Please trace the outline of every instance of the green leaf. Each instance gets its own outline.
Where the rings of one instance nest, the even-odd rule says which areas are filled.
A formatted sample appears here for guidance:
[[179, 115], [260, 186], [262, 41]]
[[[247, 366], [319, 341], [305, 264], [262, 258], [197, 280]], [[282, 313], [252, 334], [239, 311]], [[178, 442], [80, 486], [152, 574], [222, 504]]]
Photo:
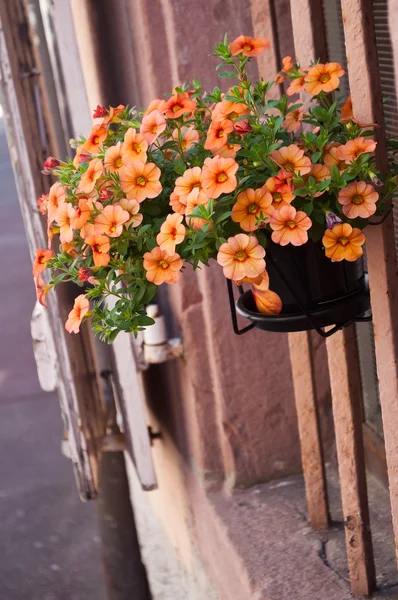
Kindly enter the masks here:
[[174, 171], [179, 175], [183, 175], [186, 169], [187, 168], [185, 163], [181, 157], [180, 157], [174, 161]]
[[223, 78], [227, 78], [234, 79], [237, 77], [237, 74], [233, 72], [227, 71], [223, 71], [225, 72], [218, 73], [219, 77]]

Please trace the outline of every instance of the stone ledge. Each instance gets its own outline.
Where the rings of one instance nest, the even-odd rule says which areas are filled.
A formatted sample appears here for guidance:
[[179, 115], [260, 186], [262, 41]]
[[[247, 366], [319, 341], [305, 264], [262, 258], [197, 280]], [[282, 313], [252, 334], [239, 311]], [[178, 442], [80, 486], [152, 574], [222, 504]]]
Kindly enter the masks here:
[[[303, 479], [298, 476], [234, 492], [229, 498], [222, 491], [208, 491], [194, 507], [195, 525], [200, 552], [222, 600], [351, 600], [345, 551], [344, 531], [339, 498], [338, 480], [335, 473], [328, 472], [332, 515], [335, 520], [332, 528], [328, 531], [315, 533], [311, 531], [307, 521]], [[374, 529], [374, 547], [380, 590], [373, 599], [397, 600], [396, 571], [390, 518], [388, 492], [370, 477], [371, 516]]]

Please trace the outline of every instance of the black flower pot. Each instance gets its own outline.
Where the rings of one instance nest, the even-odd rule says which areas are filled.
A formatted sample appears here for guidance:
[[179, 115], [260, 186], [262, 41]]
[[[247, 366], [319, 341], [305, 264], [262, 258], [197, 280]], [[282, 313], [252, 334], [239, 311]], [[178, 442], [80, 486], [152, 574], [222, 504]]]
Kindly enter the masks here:
[[[326, 257], [321, 242], [314, 243], [310, 240], [305, 244], [296, 248], [291, 245], [281, 246], [270, 242], [266, 254], [267, 269], [270, 280], [270, 289], [280, 295], [283, 305], [282, 313], [275, 315], [265, 315], [258, 312], [251, 291], [244, 292], [240, 289], [241, 294], [236, 304], [237, 312], [252, 321], [252, 325], [264, 330], [286, 332], [316, 329], [321, 335], [328, 335], [348, 324], [360, 320], [369, 320], [363, 316], [370, 308], [370, 300], [367, 279], [364, 269], [363, 258], [351, 263], [346, 261], [334, 262]], [[325, 334], [321, 328], [333, 325], [337, 327]]]

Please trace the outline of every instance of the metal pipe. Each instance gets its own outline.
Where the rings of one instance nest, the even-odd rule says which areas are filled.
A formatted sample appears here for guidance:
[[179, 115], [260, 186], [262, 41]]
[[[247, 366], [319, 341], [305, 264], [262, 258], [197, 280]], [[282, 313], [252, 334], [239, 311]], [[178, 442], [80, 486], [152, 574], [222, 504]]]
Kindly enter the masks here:
[[125, 460], [123, 452], [103, 452], [99, 468], [99, 489], [98, 502], [99, 528], [102, 545], [102, 552], [107, 596], [108, 600], [151, 600], [151, 594], [148, 582], [146, 570], [141, 558], [140, 548], [133, 511], [129, 496], [129, 490]]

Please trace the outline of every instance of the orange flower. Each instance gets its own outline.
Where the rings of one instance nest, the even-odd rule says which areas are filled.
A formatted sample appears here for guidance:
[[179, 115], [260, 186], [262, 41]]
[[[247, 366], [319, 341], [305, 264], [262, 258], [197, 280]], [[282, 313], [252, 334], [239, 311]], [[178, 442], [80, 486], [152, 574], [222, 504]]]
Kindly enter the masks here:
[[38, 249], [34, 252], [36, 253], [36, 257], [33, 264], [33, 274], [34, 276], [38, 275], [43, 272], [46, 268], [49, 261], [52, 257], [54, 253], [50, 250], [44, 249]]
[[219, 150], [220, 149], [227, 144], [228, 134], [232, 132], [234, 128], [233, 121], [225, 119], [223, 120], [213, 120], [208, 130], [207, 135], [206, 141], [203, 148], [213, 151]]
[[282, 301], [278, 294], [268, 289], [265, 289], [265, 286], [260, 284], [261, 285], [252, 284], [252, 293], [255, 301], [256, 307], [259, 312], [263, 314], [273, 315], [278, 314], [282, 311]]
[[277, 177], [270, 177], [266, 182], [263, 187], [265, 191], [271, 194], [272, 198], [272, 205], [274, 208], [279, 210], [283, 206], [288, 206], [294, 200], [295, 196], [292, 192], [292, 186], [282, 181]]
[[166, 128], [166, 121], [164, 116], [158, 110], [154, 110], [143, 117], [142, 122], [140, 129], [140, 132], [146, 140], [149, 145], [153, 143], [157, 138]]
[[127, 229], [131, 224], [133, 228], [138, 227], [141, 223], [143, 219], [143, 214], [139, 213], [140, 205], [136, 200], [123, 198], [118, 204], [120, 205], [123, 210], [128, 212], [130, 216], [129, 220], [125, 224]]
[[214, 108], [211, 116], [212, 120], [219, 120], [228, 119], [233, 121], [240, 116], [245, 115], [250, 113], [250, 110], [246, 104], [242, 103], [237, 103], [227, 100], [223, 100], [217, 103]]
[[136, 130], [133, 128], [129, 128], [126, 133], [124, 137], [124, 143], [122, 144], [122, 148], [123, 160], [124, 164], [135, 161], [140, 161], [145, 163], [147, 159], [146, 151], [148, 147], [148, 142], [142, 133], [136, 133]]
[[78, 256], [76, 249], [76, 243], [74, 242], [66, 242], [61, 244], [62, 251], [70, 256], [70, 257], [75, 258]]
[[104, 161], [104, 165], [105, 169], [111, 173], [118, 172], [123, 166], [123, 160], [122, 145], [120, 141], [117, 144], [108, 148], [105, 154]]
[[73, 229], [78, 230], [82, 229], [85, 224], [90, 217], [92, 205], [92, 201], [85, 197], [79, 198], [79, 203], [78, 208], [75, 209], [75, 212], [71, 222]]
[[213, 158], [206, 158], [204, 164], [202, 172], [203, 188], [209, 198], [217, 198], [222, 194], [232, 192], [237, 186], [237, 180], [235, 174], [239, 167], [238, 163], [233, 159], [216, 156]]
[[146, 276], [147, 280], [156, 284], [157, 285], [161, 285], [162, 283], [173, 284], [178, 281], [180, 274], [179, 270], [183, 267], [183, 262], [178, 254], [168, 255], [166, 251], [162, 250], [158, 247], [155, 247], [152, 251], [144, 254], [143, 267], [147, 271]]
[[376, 212], [376, 203], [380, 195], [376, 192], [374, 187], [362, 181], [350, 183], [344, 188], [339, 191], [338, 200], [343, 207], [343, 212], [346, 217], [353, 219], [358, 217], [363, 218], [368, 218]]
[[42, 196], [37, 200], [37, 204], [39, 209], [39, 212], [42, 214], [46, 214], [48, 207], [48, 194], [42, 194]]
[[104, 235], [91, 235], [85, 238], [85, 243], [92, 248], [94, 264], [97, 267], [103, 266], [107, 266], [110, 261], [110, 254], [109, 256], [110, 245], [108, 237]]
[[362, 137], [359, 137], [349, 141], [345, 144], [337, 148], [337, 156], [341, 161], [345, 161], [346, 164], [350, 164], [354, 160], [355, 160], [361, 155], [365, 153], [369, 153], [374, 151], [378, 142]]
[[311, 168], [311, 160], [307, 157], [304, 156], [304, 150], [300, 149], [296, 144], [292, 144], [288, 146], [282, 147], [278, 150], [271, 152], [270, 156], [273, 161], [289, 173], [299, 174], [302, 176], [310, 172]]
[[86, 141], [81, 148], [88, 152], [93, 153], [98, 153], [100, 147], [102, 143], [107, 137], [108, 133], [106, 127], [102, 124], [98, 124], [93, 126], [92, 130]]
[[51, 287], [50, 285], [46, 285], [43, 279], [39, 273], [33, 277], [34, 281], [37, 301], [43, 306], [47, 309], [46, 298], [47, 294]]
[[290, 96], [296, 94], [300, 92], [304, 89], [305, 83], [305, 75], [301, 76], [303, 77], [299, 77], [292, 79], [292, 80], [289, 87], [287, 88], [286, 92], [288, 96]]
[[165, 112], [165, 107], [166, 101], [162, 99], [154, 99], [149, 105], [146, 110], [144, 114], [145, 117], [154, 111], [157, 110], [162, 114]]
[[170, 196], [170, 199], [169, 203], [175, 213], [181, 214], [185, 214], [187, 205], [187, 201], [185, 198], [184, 200], [174, 192], [172, 192]]
[[94, 189], [96, 182], [101, 176], [103, 174], [104, 166], [102, 162], [99, 158], [94, 158], [96, 159], [91, 160], [86, 171], [82, 175], [78, 188], [82, 192], [86, 194], [90, 194]]
[[[178, 129], [175, 129], [172, 134], [173, 139], [177, 141], [182, 148], [182, 152], [186, 152], [193, 144], [198, 143], [199, 139], [199, 133], [195, 130], [193, 124], [189, 127], [182, 127], [180, 133]], [[181, 136], [181, 139], [178, 137]]]
[[241, 146], [237, 144], [232, 144], [228, 143], [220, 149], [212, 153], [215, 155], [220, 156], [224, 158], [235, 158], [237, 153], [241, 148]]
[[168, 215], [161, 227], [160, 232], [157, 236], [156, 240], [161, 250], [166, 251], [167, 255], [173, 255], [175, 252], [176, 246], [184, 241], [185, 235], [185, 228], [182, 223], [183, 217], [182, 215], [176, 213]]
[[339, 169], [340, 173], [347, 168], [345, 161], [338, 158], [338, 149], [341, 145], [335, 142], [334, 142], [325, 147], [326, 151], [323, 158], [325, 165], [331, 170], [334, 165]]
[[255, 57], [265, 50], [270, 48], [270, 42], [263, 38], [254, 38], [247, 36], [241, 35], [232, 42], [229, 47], [233, 57], [241, 53], [244, 56], [251, 57]]
[[77, 170], [79, 166], [79, 165], [85, 162], [89, 162], [93, 155], [91, 153], [84, 149], [83, 145], [81, 145], [77, 148], [75, 156], [73, 160], [73, 165], [74, 165]]
[[282, 63], [283, 65], [281, 70], [278, 74], [275, 80], [275, 83], [278, 84], [283, 83], [286, 79], [286, 74], [290, 72], [294, 66], [294, 64], [292, 60], [292, 57], [288, 56], [287, 56], [282, 59]]
[[129, 219], [129, 213], [123, 209], [120, 205], [108, 205], [103, 209], [102, 213], [97, 216], [94, 221], [95, 229], [96, 234], [105, 234], [110, 237], [118, 237], [122, 234], [123, 226]]
[[290, 243], [295, 246], [300, 246], [308, 241], [308, 235], [307, 230], [311, 228], [312, 223], [311, 219], [302, 211], [297, 211], [292, 205], [283, 207], [278, 211], [274, 211], [270, 221], [270, 225], [273, 230], [272, 236], [272, 240], [276, 243], [284, 246]]
[[217, 257], [217, 261], [223, 268], [224, 277], [232, 279], [238, 283], [246, 277], [255, 278], [262, 274], [265, 269], [265, 250], [258, 242], [257, 237], [239, 233], [233, 237], [229, 237], [227, 242], [221, 245]]
[[187, 225], [197, 231], [201, 231], [204, 225], [208, 224], [210, 222], [205, 219], [198, 217], [192, 217], [188, 216], [191, 215], [196, 207], [200, 205], [205, 205], [208, 203], [208, 199], [205, 194], [201, 194], [200, 190], [196, 187], [189, 195], [187, 203], [186, 212], [185, 210]]
[[[320, 183], [320, 182], [330, 178], [331, 176], [329, 168], [325, 165], [319, 163], [312, 165], [311, 170], [308, 174], [303, 177], [306, 182], [310, 176], [315, 179], [316, 183]], [[318, 197], [325, 193], [326, 189], [322, 191], [317, 191], [314, 195], [314, 197]], [[302, 187], [301, 184], [296, 187]]]
[[111, 107], [110, 106], [108, 115], [103, 119], [102, 124], [106, 126], [110, 123], [113, 122], [118, 122], [121, 120], [117, 117], [125, 110], [125, 105], [119, 105], [116, 107]]
[[191, 113], [195, 110], [196, 106], [196, 101], [190, 99], [189, 94], [186, 92], [182, 93], [177, 93], [168, 100], [164, 106], [165, 112], [165, 117], [170, 119], [173, 118], [178, 118], [184, 114]]
[[340, 83], [339, 78], [344, 75], [345, 71], [339, 63], [334, 62], [325, 64], [320, 63], [316, 64], [309, 69], [308, 73], [305, 77], [306, 87], [305, 85], [305, 90], [314, 96], [318, 95], [321, 91], [330, 92], [338, 88]]
[[293, 68], [294, 64], [291, 56], [287, 56], [282, 59], [282, 62], [283, 66], [282, 71], [285, 73], [287, 73]]
[[[304, 108], [301, 106], [293, 110], [288, 113], [283, 121], [283, 125], [288, 132], [293, 132], [297, 133], [300, 127], [300, 125], [304, 115]], [[291, 103], [287, 106], [289, 108], [296, 103]]]
[[70, 312], [67, 320], [65, 324], [65, 328], [69, 333], [73, 333], [77, 334], [79, 332], [81, 323], [89, 310], [89, 301], [85, 294], [81, 294], [75, 299], [73, 308]]
[[341, 117], [344, 119], [350, 119], [353, 115], [353, 108], [351, 95], [349, 95], [344, 103], [341, 107], [340, 111], [341, 113]]
[[[234, 204], [231, 217], [233, 221], [239, 223], [241, 228], [248, 232], [255, 231], [258, 227], [257, 219], [262, 212], [267, 222], [274, 209], [272, 207], [272, 195], [263, 188], [255, 189], [250, 188], [238, 194], [237, 202]], [[266, 214], [268, 218], [265, 217]]]
[[129, 199], [134, 199], [141, 202], [147, 198], [155, 198], [162, 192], [162, 186], [159, 180], [161, 173], [160, 169], [153, 163], [143, 163], [138, 161], [134, 161], [120, 171], [120, 181], [121, 187]]
[[49, 192], [47, 201], [48, 217], [48, 222], [51, 223], [55, 220], [57, 212], [60, 206], [65, 202], [66, 192], [65, 187], [61, 183], [57, 182], [51, 186]]
[[325, 252], [326, 256], [334, 261], [339, 262], [345, 259], [350, 262], [353, 262], [363, 255], [363, 251], [362, 247], [365, 241], [365, 237], [358, 228], [352, 228], [348, 223], [342, 223], [334, 226], [331, 230], [327, 229], [322, 239], [322, 242], [325, 248]]
[[202, 171], [200, 167], [193, 167], [185, 171], [183, 176], [178, 177], [176, 180], [176, 184], [173, 192], [178, 196], [180, 203], [186, 205], [193, 190], [197, 189], [199, 192], [200, 203], [207, 203], [209, 199], [207, 195], [203, 190], [202, 185]]
[[56, 220], [60, 228], [60, 239], [61, 243], [68, 243], [72, 241], [73, 237], [73, 231], [72, 222], [75, 216], [76, 211], [73, 207], [69, 202], [64, 202], [60, 207], [58, 211], [56, 216]]

